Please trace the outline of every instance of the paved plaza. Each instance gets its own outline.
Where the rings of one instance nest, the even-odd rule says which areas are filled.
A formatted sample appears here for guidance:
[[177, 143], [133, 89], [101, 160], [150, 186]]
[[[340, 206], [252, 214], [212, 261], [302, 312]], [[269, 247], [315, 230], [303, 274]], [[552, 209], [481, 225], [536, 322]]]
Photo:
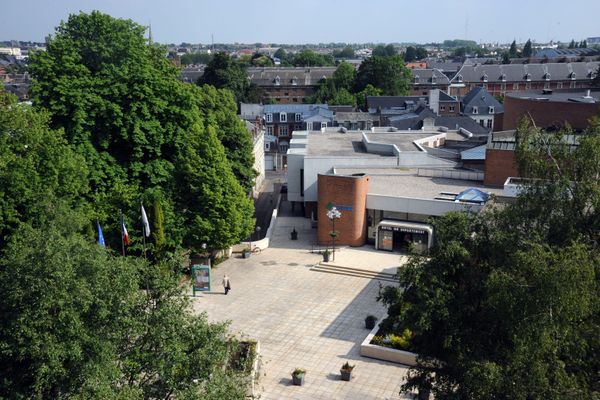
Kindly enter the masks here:
[[[376, 299], [380, 282], [363, 278], [311, 271], [310, 268], [321, 260], [321, 255], [310, 253], [311, 245], [316, 239], [316, 230], [310, 227], [310, 220], [299, 217], [279, 216], [270, 247], [248, 259], [242, 259], [236, 254], [213, 270], [211, 293], [198, 293], [193, 301], [195, 310], [199, 312], [205, 311], [211, 321], [231, 320], [231, 331], [237, 335], [260, 341], [261, 369], [258, 387], [262, 399], [401, 399], [400, 386], [407, 370], [404, 366], [359, 356], [360, 344], [370, 332], [364, 328], [364, 318], [371, 313], [382, 319], [387, 311]], [[369, 246], [362, 249], [342, 248], [336, 255], [336, 264], [350, 267], [391, 272], [404, 261], [400, 255], [373, 251]], [[290, 373], [295, 367], [305, 368], [307, 372], [303, 387], [292, 386]], [[356, 365], [351, 382], [340, 381], [339, 368], [346, 361]], [[221, 282], [223, 274], [230, 276], [232, 289], [226, 297], [223, 293]], [[299, 233], [299, 241], [289, 241], [289, 233], [294, 227]]]

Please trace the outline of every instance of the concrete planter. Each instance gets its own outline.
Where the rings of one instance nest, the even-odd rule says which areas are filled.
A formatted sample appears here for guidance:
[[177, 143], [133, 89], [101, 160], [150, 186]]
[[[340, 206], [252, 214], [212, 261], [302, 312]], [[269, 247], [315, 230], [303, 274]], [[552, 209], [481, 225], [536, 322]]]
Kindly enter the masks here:
[[389, 348], [372, 344], [371, 341], [378, 331], [379, 329], [379, 324], [377, 324], [362, 343], [360, 347], [360, 355], [381, 360], [412, 366], [416, 365], [417, 354], [411, 352]]
[[340, 370], [341, 378], [341, 380], [346, 381], [350, 381], [352, 376], [352, 370]]
[[293, 385], [300, 386], [302, 386], [304, 382], [304, 379], [305, 375], [303, 372], [302, 374], [292, 375], [292, 379]]

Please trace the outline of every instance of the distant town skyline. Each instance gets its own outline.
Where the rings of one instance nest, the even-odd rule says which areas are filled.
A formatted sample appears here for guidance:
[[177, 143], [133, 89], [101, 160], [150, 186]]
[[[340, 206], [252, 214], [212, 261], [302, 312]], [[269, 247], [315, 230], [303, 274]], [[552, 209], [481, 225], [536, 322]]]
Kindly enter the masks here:
[[355, 0], [298, 0], [294, 2], [270, 0], [225, 0], [215, 1], [174, 0], [167, 2], [152, 0], [24, 0], [3, 5], [0, 15], [0, 40], [44, 41], [46, 35], [54, 33], [61, 20], [66, 20], [69, 14], [97, 10], [119, 18], [127, 18], [146, 26], [151, 25], [154, 41], [162, 43], [211, 43], [213, 37], [215, 43], [282, 43], [289, 44], [341, 42], [348, 43], [369, 43], [411, 42], [420, 43], [440, 42], [447, 39], [465, 39], [488, 43], [524, 42], [530, 38], [537, 42], [582, 40], [588, 37], [600, 36], [600, 27], [597, 23], [597, 17], [600, 13], [600, 2], [585, 0], [531, 2], [508, 0], [489, 6], [475, 0], [433, 1], [422, 3], [419, 7], [400, 0], [374, 0], [367, 2]]

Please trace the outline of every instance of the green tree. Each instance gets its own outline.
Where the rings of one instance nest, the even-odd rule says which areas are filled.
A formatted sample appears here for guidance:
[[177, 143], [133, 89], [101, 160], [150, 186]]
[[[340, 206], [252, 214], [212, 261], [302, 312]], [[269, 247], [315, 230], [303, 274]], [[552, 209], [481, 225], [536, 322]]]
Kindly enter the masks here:
[[383, 92], [381, 89], [375, 87], [370, 84], [366, 84], [368, 85], [361, 91], [356, 94], [357, 105], [360, 110], [367, 111], [367, 96], [381, 96]]
[[207, 53], [190, 53], [182, 55], [180, 60], [182, 65], [201, 64], [208, 64], [212, 59], [212, 55]]
[[341, 50], [334, 50], [333, 53], [333, 57], [336, 58], [340, 58], [351, 59], [355, 57], [355, 53], [352, 47], [348, 46]]
[[510, 46], [508, 53], [510, 58], [514, 58], [518, 56], [518, 52], [516, 42], [514, 39]]
[[238, 102], [243, 100], [248, 89], [249, 83], [245, 67], [240, 63], [237, 62], [225, 52], [220, 52], [215, 54], [212, 60], [206, 67], [203, 74], [198, 81], [198, 85], [211, 85], [219, 89], [228, 89], [233, 92], [235, 97]]
[[417, 47], [416, 50], [416, 59], [421, 60], [422, 60], [428, 57], [428, 55], [427, 50], [423, 47]]
[[575, 42], [573, 38], [572, 41], [570, 43], [568, 47], [569, 49], [576, 48], [577, 46], [576, 42]]
[[356, 69], [350, 64], [346, 62], [341, 62], [333, 74], [332, 79], [337, 90], [342, 89], [351, 90], [354, 84], [356, 77]]
[[527, 57], [528, 58], [532, 56], [532, 44], [530, 39], [528, 39], [524, 46], [523, 51], [523, 57]]
[[264, 67], [274, 66], [273, 60], [269, 57], [263, 54], [258, 53], [254, 53], [251, 59], [251, 63], [253, 66]]
[[587, 48], [587, 42], [588, 41], [584, 40], [581, 42], [581, 46], [579, 47], [583, 48]]
[[[64, 128], [67, 139], [86, 160], [90, 173], [91, 199], [96, 217], [107, 226], [107, 242], [116, 244], [121, 241], [118, 232], [117, 209], [123, 209], [126, 223], [133, 229], [134, 220], [139, 225], [139, 200], [151, 205], [156, 197], [161, 199], [165, 220], [166, 246], [171, 250], [181, 245], [191, 227], [182, 223], [183, 218], [178, 211], [194, 209], [191, 205], [181, 203], [179, 193], [191, 190], [178, 184], [182, 156], [189, 148], [188, 132], [198, 126], [217, 130], [217, 123], [224, 126], [219, 135], [227, 145], [227, 155], [243, 187], [248, 187], [253, 177], [251, 145], [247, 131], [240, 129], [231, 96], [179, 82], [179, 72], [164, 56], [164, 48], [147, 45], [144, 35], [145, 28], [129, 20], [119, 20], [98, 12], [74, 14], [57, 28], [57, 34], [49, 41], [46, 52], [35, 53], [30, 66], [35, 79], [32, 89], [34, 103], [50, 111], [52, 126]], [[223, 102], [218, 106], [203, 107], [210, 102], [205, 97], [213, 93]], [[241, 230], [228, 224], [219, 229], [229, 230], [228, 238], [234, 238]], [[132, 235], [134, 252], [140, 249], [139, 235]], [[216, 55], [213, 66], [228, 59]], [[227, 78], [213, 69], [212, 75]], [[236, 207], [237, 200], [226, 204]], [[193, 204], [199, 200], [186, 197]]]
[[44, 112], [39, 112], [27, 105], [18, 105], [15, 98], [0, 89], [0, 250], [5, 240], [20, 224], [33, 220], [44, 220], [45, 210], [37, 206], [42, 200], [55, 201], [59, 199], [73, 207], [88, 209], [86, 202], [82, 201], [89, 191], [87, 167], [85, 161], [67, 142], [62, 131], [49, 129], [49, 115]]
[[328, 105], [349, 105], [356, 106], [356, 97], [346, 89], [342, 88], [336, 92], [332, 99], [328, 101]]
[[383, 57], [373, 56], [363, 62], [360, 66], [357, 75], [354, 88], [355, 92], [360, 92], [366, 88], [369, 84], [382, 90], [382, 94], [395, 96], [408, 94], [411, 86], [412, 73], [409, 69], [405, 67], [404, 62], [400, 56]]
[[392, 44], [388, 44], [387, 46], [379, 45], [375, 47], [372, 51], [372, 56], [381, 57], [389, 57], [397, 55], [397, 52], [395, 48]]
[[452, 213], [433, 221], [437, 242], [428, 256], [415, 256], [399, 274], [400, 286], [384, 288], [380, 297], [388, 307], [389, 318], [383, 323], [386, 328], [398, 333], [408, 328], [415, 333], [410, 348], [419, 354], [418, 365], [410, 370], [404, 389], [431, 389], [436, 398], [457, 399], [517, 398], [524, 399], [589, 399], [598, 397], [597, 372], [600, 368], [600, 328], [598, 288], [598, 268], [600, 264], [598, 207], [600, 203], [600, 122], [596, 121], [574, 149], [563, 133], [549, 134], [540, 131], [524, 121], [517, 130], [517, 160], [521, 171], [533, 178], [515, 203], [479, 215]]
[[202, 126], [203, 121], [199, 121], [188, 130], [188, 140], [178, 160], [177, 186], [184, 189], [178, 192], [177, 202], [185, 225], [189, 227], [184, 238], [184, 245], [199, 249], [203, 242], [207, 244], [209, 249], [224, 249], [250, 235], [254, 227], [253, 204], [250, 198], [246, 197], [243, 189], [236, 179], [226, 158], [223, 147], [217, 138], [215, 125]]
[[415, 47], [411, 46], [408, 46], [404, 55], [404, 60], [407, 62], [411, 62], [417, 59]]
[[502, 64], [510, 64], [510, 57], [507, 51], [502, 54]]
[[322, 55], [315, 52], [311, 50], [306, 49], [301, 51], [294, 56], [293, 61], [293, 65], [297, 67], [324, 66], [334, 66], [334, 61], [332, 55]]
[[[192, 316], [188, 300], [182, 296], [178, 278], [170, 264], [149, 265], [140, 258], [116, 256], [91, 241], [82, 233], [88, 223], [86, 218], [56, 202], [46, 204], [48, 218], [44, 224], [22, 225], [12, 237], [0, 260], [0, 374], [0, 396], [4, 398], [104, 398], [164, 398], [214, 399], [219, 398], [243, 399], [245, 386], [238, 376], [223, 369], [226, 364], [228, 350], [236, 344], [230, 340], [225, 324], [208, 324], [205, 316]], [[215, 397], [212, 393], [221, 393], [221, 397]]]

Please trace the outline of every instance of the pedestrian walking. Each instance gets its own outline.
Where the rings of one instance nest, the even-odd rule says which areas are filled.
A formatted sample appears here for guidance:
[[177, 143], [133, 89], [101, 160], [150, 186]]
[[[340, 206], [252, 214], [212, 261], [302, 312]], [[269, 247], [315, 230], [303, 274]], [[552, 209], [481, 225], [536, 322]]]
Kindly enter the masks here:
[[224, 293], [226, 296], [231, 288], [230, 281], [229, 277], [225, 274], [223, 277], [222, 283], [224, 288]]

